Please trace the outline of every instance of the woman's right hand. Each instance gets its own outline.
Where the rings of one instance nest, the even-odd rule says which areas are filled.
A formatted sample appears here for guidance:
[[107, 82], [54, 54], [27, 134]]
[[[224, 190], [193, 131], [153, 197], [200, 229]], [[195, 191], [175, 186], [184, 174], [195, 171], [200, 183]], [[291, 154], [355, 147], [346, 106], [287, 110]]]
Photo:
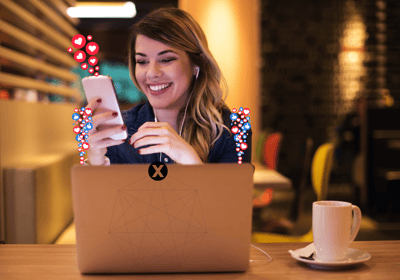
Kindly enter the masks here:
[[127, 129], [125, 125], [105, 125], [105, 121], [106, 122], [115, 118], [118, 116], [118, 112], [100, 110], [96, 110], [100, 107], [102, 100], [100, 99], [91, 99], [86, 108], [90, 108], [92, 111], [92, 119], [93, 127], [88, 138], [89, 148], [87, 152], [88, 159], [91, 165], [105, 165], [105, 155], [107, 151], [107, 147], [117, 145], [124, 143], [126, 139], [120, 140], [114, 140], [110, 137], [113, 135], [118, 134], [122, 131]]

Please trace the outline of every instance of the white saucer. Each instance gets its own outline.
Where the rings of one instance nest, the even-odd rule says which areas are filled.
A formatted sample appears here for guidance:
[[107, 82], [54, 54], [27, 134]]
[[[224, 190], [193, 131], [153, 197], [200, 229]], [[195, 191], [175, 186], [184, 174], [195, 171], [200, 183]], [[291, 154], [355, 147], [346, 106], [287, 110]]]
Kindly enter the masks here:
[[[297, 256], [291, 254], [293, 258], [301, 262], [306, 263], [313, 267], [318, 268], [331, 268], [329, 269], [335, 268], [352, 265], [360, 263], [367, 261], [371, 258], [371, 255], [367, 252], [351, 248], [349, 248], [348, 251], [346, 258], [344, 260], [336, 261], [324, 261], [314, 258], [314, 260], [304, 259]], [[297, 250], [293, 251], [296, 252]]]

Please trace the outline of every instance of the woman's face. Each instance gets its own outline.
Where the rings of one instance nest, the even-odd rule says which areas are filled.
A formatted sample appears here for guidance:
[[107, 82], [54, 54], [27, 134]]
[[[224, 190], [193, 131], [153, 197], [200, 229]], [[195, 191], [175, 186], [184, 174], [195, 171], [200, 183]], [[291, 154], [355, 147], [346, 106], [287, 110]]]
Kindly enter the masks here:
[[155, 40], [149, 38], [143, 35], [138, 35], [136, 39], [135, 50], [136, 69], [135, 74], [137, 80], [140, 86], [153, 108], [158, 109], [180, 109], [185, 106], [188, 98], [190, 85], [193, 74], [193, 66], [186, 52], [172, 47]]

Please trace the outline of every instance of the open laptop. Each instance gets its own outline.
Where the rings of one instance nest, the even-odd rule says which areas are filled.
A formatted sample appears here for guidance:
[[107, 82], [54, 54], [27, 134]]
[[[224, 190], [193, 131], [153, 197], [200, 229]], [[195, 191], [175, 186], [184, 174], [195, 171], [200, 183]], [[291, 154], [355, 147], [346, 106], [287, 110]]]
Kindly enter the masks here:
[[76, 165], [72, 169], [72, 190], [76, 232], [78, 267], [81, 273], [164, 273], [187, 272], [221, 272], [244, 271], [248, 269], [251, 235], [253, 176], [253, 165], [246, 163], [242, 164], [229, 163], [225, 164], [179, 165], [156, 166], [148, 164], [131, 165], [87, 166]]

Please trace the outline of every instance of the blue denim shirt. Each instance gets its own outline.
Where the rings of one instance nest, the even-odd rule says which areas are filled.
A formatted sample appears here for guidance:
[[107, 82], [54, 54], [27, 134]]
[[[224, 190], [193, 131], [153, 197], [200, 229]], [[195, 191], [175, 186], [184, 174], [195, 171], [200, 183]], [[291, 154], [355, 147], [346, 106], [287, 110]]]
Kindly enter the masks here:
[[[129, 143], [131, 136], [139, 130], [137, 129], [146, 122], [154, 122], [154, 115], [153, 110], [149, 102], [138, 105], [126, 111], [122, 112], [124, 122], [127, 127], [128, 138], [123, 144], [115, 146], [108, 147], [106, 155], [110, 160], [111, 164], [120, 164], [129, 163], [133, 164], [138, 163], [152, 163], [160, 160], [160, 153], [145, 155], [141, 155], [138, 153], [138, 149], [133, 148]], [[215, 143], [209, 153], [208, 158], [208, 163], [231, 163], [238, 162], [238, 153], [236, 150], [236, 143], [231, 133], [224, 128], [223, 134]], [[242, 162], [251, 162], [251, 144], [252, 134], [251, 129], [248, 132], [247, 141], [248, 147], [242, 156]], [[230, 112], [228, 110], [224, 110], [222, 115], [225, 125], [229, 128], [231, 128]], [[166, 154], [161, 153], [161, 161], [167, 164], [174, 163]]]

